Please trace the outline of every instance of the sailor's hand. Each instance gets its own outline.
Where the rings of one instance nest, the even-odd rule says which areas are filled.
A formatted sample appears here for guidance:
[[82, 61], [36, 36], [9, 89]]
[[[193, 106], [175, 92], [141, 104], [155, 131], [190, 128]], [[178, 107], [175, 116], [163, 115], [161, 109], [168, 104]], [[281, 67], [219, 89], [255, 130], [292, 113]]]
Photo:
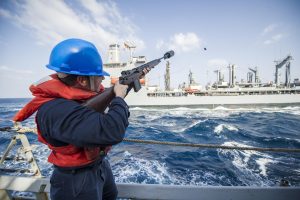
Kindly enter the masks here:
[[143, 75], [140, 77], [141, 79], [145, 77], [145, 75], [152, 69], [148, 68], [145, 68], [143, 71]]
[[124, 98], [126, 96], [128, 87], [127, 85], [120, 84], [119, 81], [117, 81], [114, 86], [114, 92], [116, 97], [119, 97]]

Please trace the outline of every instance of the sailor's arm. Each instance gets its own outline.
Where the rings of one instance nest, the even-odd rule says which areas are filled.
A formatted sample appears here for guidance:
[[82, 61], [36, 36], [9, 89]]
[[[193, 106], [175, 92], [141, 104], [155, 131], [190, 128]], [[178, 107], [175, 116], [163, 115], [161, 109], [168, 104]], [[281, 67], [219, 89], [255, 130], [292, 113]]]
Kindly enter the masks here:
[[114, 145], [122, 141], [124, 137], [125, 131], [129, 123], [128, 124], [129, 111], [126, 102], [120, 97], [116, 97], [111, 102], [109, 111], [105, 114], [101, 114], [83, 106], [75, 101], [60, 99], [53, 100], [42, 106], [37, 114], [37, 122], [42, 133], [45, 139], [50, 138], [61, 142], [78, 146]]

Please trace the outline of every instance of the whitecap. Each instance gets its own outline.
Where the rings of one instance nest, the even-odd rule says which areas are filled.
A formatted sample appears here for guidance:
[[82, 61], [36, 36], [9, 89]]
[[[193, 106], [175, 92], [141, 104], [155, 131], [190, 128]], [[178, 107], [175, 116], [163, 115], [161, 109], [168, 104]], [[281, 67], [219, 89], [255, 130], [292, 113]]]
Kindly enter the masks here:
[[160, 126], [169, 127], [175, 127], [176, 126], [176, 122], [174, 121], [167, 120], [165, 121], [160, 122]]
[[170, 109], [171, 111], [175, 110], [173, 111], [185, 111], [194, 110], [192, 108], [184, 107], [179, 107]]
[[[226, 157], [226, 159], [230, 159], [232, 163], [238, 170], [236, 173], [241, 174], [237, 177], [242, 179], [240, 180], [245, 183], [247, 182], [248, 185], [267, 186], [270, 184], [265, 178], [267, 177], [267, 170], [266, 165], [269, 163], [275, 163], [277, 162], [273, 160], [273, 157], [265, 153], [260, 152], [251, 150], [228, 150], [222, 149], [217, 151], [219, 152], [219, 153]], [[222, 146], [228, 146], [247, 147], [251, 147], [251, 146], [243, 144], [236, 142], [225, 142]], [[253, 155], [255, 155], [255, 158], [260, 157], [254, 161], [258, 164], [259, 174], [257, 171], [256, 166], [252, 164], [250, 166], [249, 164], [250, 160]], [[242, 177], [244, 177], [247, 176], [247, 179], [243, 179]]]
[[179, 128], [179, 130], [177, 126], [175, 130], [173, 130], [173, 132], [178, 133], [180, 133], [185, 131], [196, 126], [201, 123], [205, 122], [209, 119], [204, 119], [206, 120], [200, 120], [193, 122], [188, 126], [183, 128]]
[[[118, 161], [119, 164], [113, 167], [116, 181], [117, 182], [135, 183], [139, 182], [138, 179], [141, 175], [145, 177], [145, 179], [140, 183], [146, 183], [153, 182], [153, 181], [158, 184], [162, 184], [173, 179], [171, 175], [169, 173], [165, 163], [162, 163], [156, 160], [152, 160], [135, 157], [130, 153], [126, 151], [124, 154], [123, 161]], [[120, 163], [127, 163], [124, 165], [120, 165]]]
[[214, 110], [230, 110], [230, 109], [222, 106], [218, 106], [214, 108], [212, 109]]
[[[234, 156], [233, 159], [232, 163], [238, 168], [242, 170], [241, 168], [246, 168], [249, 160], [252, 155], [262, 156], [264, 155], [263, 153], [251, 150], [245, 150], [241, 151], [239, 150], [225, 149], [224, 149], [217, 150], [223, 154], [225, 154], [229, 153], [233, 155]], [[248, 145], [247, 145], [232, 141], [230, 142], [226, 142], [222, 144], [222, 146], [226, 146], [241, 147], [253, 147]], [[242, 154], [243, 156], [243, 158], [239, 155]]]
[[271, 159], [265, 158], [260, 158], [256, 160], [256, 162], [259, 166], [260, 171], [261, 170], [260, 174], [264, 176], [267, 176], [267, 169], [266, 165], [270, 163], [276, 163], [278, 162]]
[[298, 174], [300, 174], [300, 169], [295, 169], [294, 171]]
[[133, 107], [129, 109], [132, 111], [139, 110], [146, 110], [146, 109], [139, 107]]
[[133, 155], [130, 153], [128, 152], [130, 151], [125, 151], [123, 154], [124, 157], [128, 157]]
[[298, 106], [289, 106], [285, 107], [265, 107], [261, 109], [263, 112], [270, 113], [286, 113], [296, 115], [300, 115], [300, 107]]
[[220, 134], [223, 130], [223, 124], [219, 124], [221, 125], [216, 126], [214, 130], [215, 133]]
[[228, 130], [237, 132], [238, 130], [239, 129], [233, 126], [234, 125], [224, 124], [219, 124], [219, 125], [215, 127], [214, 132], [215, 133], [219, 135], [222, 131], [223, 133], [224, 128], [228, 129]]

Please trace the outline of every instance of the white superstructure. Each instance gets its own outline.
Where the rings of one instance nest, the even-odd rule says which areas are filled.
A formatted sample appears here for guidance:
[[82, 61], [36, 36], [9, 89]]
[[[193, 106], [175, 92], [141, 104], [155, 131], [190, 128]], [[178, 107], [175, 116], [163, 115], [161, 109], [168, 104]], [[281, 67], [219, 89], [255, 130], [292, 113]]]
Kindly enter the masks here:
[[[285, 64], [288, 65], [287, 67], [286, 80], [285, 85], [279, 85], [278, 81], [274, 84], [272, 83], [264, 84], [259, 81], [257, 66], [254, 71], [254, 69], [249, 68], [248, 78], [246, 82], [237, 83], [235, 79], [235, 69], [234, 65], [229, 65], [229, 82], [225, 82], [224, 77], [219, 70], [216, 71], [217, 75], [217, 82], [210, 86], [207, 86], [204, 90], [194, 79], [191, 70], [188, 76], [189, 80], [188, 84], [181, 85], [179, 89], [174, 90], [170, 90], [169, 62], [167, 65], [165, 79], [166, 88], [163, 90], [156, 86], [148, 86], [144, 79], [141, 82], [143, 86], [141, 90], [137, 93], [131, 91], [126, 98], [126, 102], [131, 106], [178, 106], [201, 105], [206, 106], [229, 105], [268, 104], [296, 104], [300, 103], [300, 86], [297, 86], [290, 83], [289, 73], [291, 56], [287, 56], [283, 61], [276, 65], [276, 70]], [[108, 63], [104, 64], [104, 69], [112, 75], [103, 82], [105, 87], [108, 87], [115, 83], [123, 70], [128, 70], [146, 63], [146, 59], [144, 56], [134, 57], [131, 52], [129, 62], [119, 62], [119, 49], [120, 45], [114, 44], [110, 45], [109, 52], [110, 57]], [[253, 71], [256, 81], [252, 82], [252, 73]]]

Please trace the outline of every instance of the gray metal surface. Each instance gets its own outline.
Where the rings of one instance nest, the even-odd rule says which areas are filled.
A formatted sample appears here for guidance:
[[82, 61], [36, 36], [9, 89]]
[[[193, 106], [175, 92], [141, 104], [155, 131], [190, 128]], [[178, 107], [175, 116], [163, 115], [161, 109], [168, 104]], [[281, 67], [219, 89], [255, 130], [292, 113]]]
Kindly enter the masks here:
[[225, 186], [182, 186], [160, 185], [131, 184], [118, 184], [119, 193], [121, 197], [131, 198], [138, 199], [173, 199], [180, 200], [187, 199], [191, 200], [195, 199], [208, 200], [216, 199], [221, 200], [260, 200], [264, 200], [268, 199], [275, 200], [294, 200], [299, 199], [300, 195], [300, 188], [296, 188], [272, 187], [247, 187]]
[[[188, 199], [191, 200], [195, 199], [208, 200], [214, 199], [223, 200], [241, 200], [239, 199], [248, 200], [264, 200], [268, 199], [273, 200], [298, 200], [300, 196], [300, 187], [255, 187], [233, 186], [183, 186], [148, 184], [129, 184], [119, 183], [117, 185], [119, 192], [119, 198], [134, 199], [156, 199], [167, 200], [165, 199], [184, 200]], [[38, 193], [38, 194], [49, 193], [50, 189], [50, 183], [48, 178], [17, 177], [11, 176], [0, 176], [0, 190], [5, 190], [24, 191]]]

